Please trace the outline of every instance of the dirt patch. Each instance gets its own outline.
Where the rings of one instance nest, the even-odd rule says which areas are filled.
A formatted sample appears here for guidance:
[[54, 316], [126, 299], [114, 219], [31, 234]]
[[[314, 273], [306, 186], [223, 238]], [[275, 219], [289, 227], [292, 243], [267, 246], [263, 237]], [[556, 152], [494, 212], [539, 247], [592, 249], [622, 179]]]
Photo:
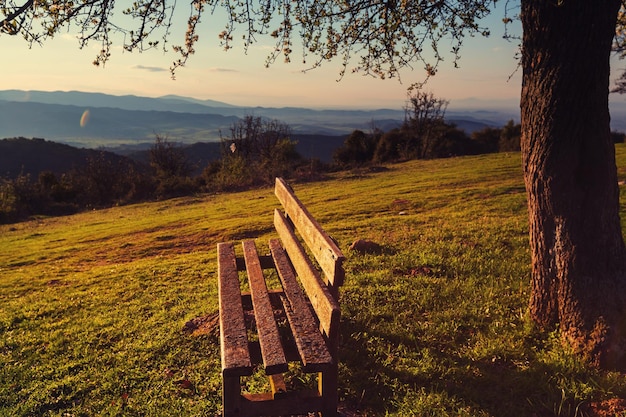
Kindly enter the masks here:
[[220, 313], [216, 312], [211, 314], [194, 318], [184, 324], [182, 331], [193, 336], [207, 335], [211, 335], [218, 336], [219, 332], [219, 314]]

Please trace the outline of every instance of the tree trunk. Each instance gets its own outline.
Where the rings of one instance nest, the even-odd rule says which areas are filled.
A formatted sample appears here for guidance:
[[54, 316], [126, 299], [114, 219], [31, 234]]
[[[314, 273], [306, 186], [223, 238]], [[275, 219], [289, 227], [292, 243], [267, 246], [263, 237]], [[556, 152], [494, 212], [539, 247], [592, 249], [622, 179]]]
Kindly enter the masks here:
[[528, 198], [532, 270], [530, 317], [544, 329], [559, 328], [564, 340], [586, 359], [596, 366], [613, 369], [626, 369], [625, 351], [626, 317], [624, 307], [626, 284], [625, 264], [626, 256], [619, 215], [619, 197], [614, 147], [610, 134], [610, 118], [608, 106], [610, 54], [620, 0], [566, 0], [560, 1], [522, 0], [523, 48], [523, 79], [521, 100], [522, 150], [524, 175]]

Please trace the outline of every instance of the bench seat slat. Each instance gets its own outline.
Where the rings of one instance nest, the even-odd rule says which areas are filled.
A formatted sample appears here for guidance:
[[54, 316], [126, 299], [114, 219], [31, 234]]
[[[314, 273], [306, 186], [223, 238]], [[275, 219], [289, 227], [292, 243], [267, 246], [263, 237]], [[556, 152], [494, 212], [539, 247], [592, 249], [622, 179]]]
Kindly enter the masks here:
[[220, 334], [222, 371], [225, 376], [252, 375], [252, 366], [249, 349], [249, 345], [244, 318], [235, 252], [232, 243], [218, 243], [218, 277]]
[[269, 375], [288, 371], [288, 365], [285, 356], [280, 337], [263, 272], [254, 240], [245, 240], [243, 244], [244, 256], [250, 287], [254, 312], [259, 340], [265, 371]]
[[282, 283], [284, 295], [282, 298], [284, 307], [305, 372], [318, 372], [322, 371], [332, 364], [333, 359], [319, 330], [318, 325], [302, 290], [296, 281], [296, 277], [287, 257], [286, 253], [277, 239], [272, 239], [269, 244], [276, 268]]

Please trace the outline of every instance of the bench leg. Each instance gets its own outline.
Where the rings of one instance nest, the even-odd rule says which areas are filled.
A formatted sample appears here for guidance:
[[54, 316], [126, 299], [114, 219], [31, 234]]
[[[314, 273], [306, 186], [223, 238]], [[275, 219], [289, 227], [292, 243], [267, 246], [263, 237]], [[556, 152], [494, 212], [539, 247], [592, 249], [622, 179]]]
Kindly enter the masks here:
[[324, 417], [337, 417], [338, 399], [338, 371], [336, 363], [330, 370], [318, 373], [318, 390], [323, 399], [323, 409], [320, 414]]
[[240, 415], [241, 399], [241, 390], [240, 379], [238, 376], [232, 377], [223, 376], [222, 399], [223, 413], [223, 417], [235, 417]]

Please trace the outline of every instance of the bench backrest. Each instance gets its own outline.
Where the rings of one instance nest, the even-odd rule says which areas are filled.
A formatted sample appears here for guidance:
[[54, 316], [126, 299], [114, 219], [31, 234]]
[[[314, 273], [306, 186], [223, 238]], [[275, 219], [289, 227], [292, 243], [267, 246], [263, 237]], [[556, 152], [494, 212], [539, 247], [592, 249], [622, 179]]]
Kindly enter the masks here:
[[[320, 322], [320, 327], [333, 346], [338, 335], [339, 316], [338, 289], [343, 283], [345, 275], [343, 264], [345, 257], [336, 244], [312, 216], [283, 179], [276, 178], [275, 193], [284, 208], [284, 215], [279, 209], [275, 210], [274, 223], [276, 229], [306, 292]], [[317, 262], [323, 274], [323, 280], [318, 270], [311, 262], [304, 247], [300, 242], [299, 236], [306, 245]]]

